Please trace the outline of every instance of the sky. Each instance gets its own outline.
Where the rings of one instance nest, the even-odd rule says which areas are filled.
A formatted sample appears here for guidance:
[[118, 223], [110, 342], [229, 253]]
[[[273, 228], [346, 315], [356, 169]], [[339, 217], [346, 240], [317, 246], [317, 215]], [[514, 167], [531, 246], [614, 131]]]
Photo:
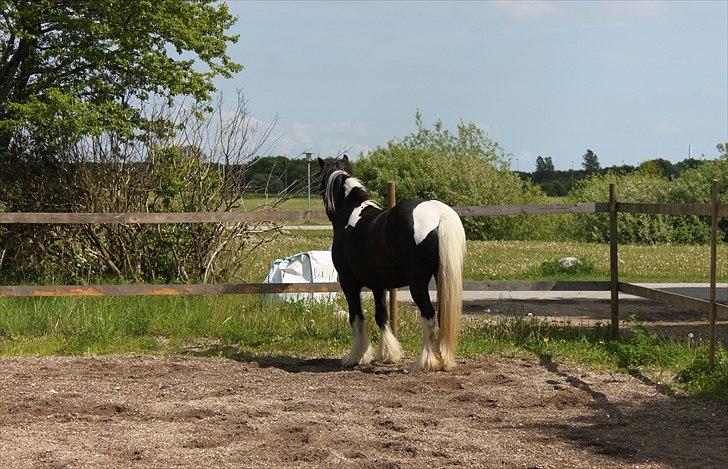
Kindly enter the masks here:
[[239, 19], [230, 32], [241, 36], [229, 49], [230, 56], [245, 68], [233, 78], [215, 81], [227, 101], [240, 89], [247, 96], [249, 112], [264, 125], [278, 118], [271, 153], [295, 157], [305, 150], [325, 157], [346, 150], [352, 157], [414, 132], [416, 110], [420, 110], [426, 124], [440, 119], [451, 130], [461, 121], [476, 123], [512, 155], [512, 169], [534, 170], [536, 156], [551, 156], [557, 169], [579, 168], [587, 147], [597, 153], [602, 166], [637, 163], [658, 156], [675, 162], [687, 157], [690, 145], [694, 157], [715, 157], [718, 142], [728, 141], [728, 1], [692, 2], [659, 1], [599, 2], [529, 1], [511, 2], [229, 2], [228, 6]]

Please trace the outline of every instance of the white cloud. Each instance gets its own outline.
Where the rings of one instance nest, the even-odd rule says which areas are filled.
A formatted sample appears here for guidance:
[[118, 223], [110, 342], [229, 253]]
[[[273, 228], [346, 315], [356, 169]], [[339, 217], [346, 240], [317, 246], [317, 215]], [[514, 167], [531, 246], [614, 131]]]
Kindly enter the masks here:
[[532, 167], [535, 163], [535, 158], [532, 152], [525, 150], [521, 150], [515, 153], [511, 161], [511, 170], [528, 171], [532, 171]]
[[496, 7], [510, 16], [519, 20], [534, 21], [552, 17], [559, 17], [579, 21], [585, 20], [619, 22], [653, 18], [657, 16], [663, 12], [666, 4], [664, 0], [605, 1], [595, 2], [563, 2], [547, 0], [520, 1], [501, 0], [494, 2]]
[[537, 20], [549, 16], [561, 14], [562, 10], [560, 5], [553, 1], [541, 0], [517, 1], [499, 0], [494, 3], [498, 8], [514, 18], [524, 20]]
[[319, 124], [303, 123], [279, 124], [273, 134], [277, 138], [269, 153], [278, 154], [283, 154], [294, 157], [304, 151], [311, 151], [318, 156], [334, 156], [345, 152], [353, 157], [371, 150], [371, 146], [366, 143], [372, 136], [371, 130], [365, 123], [345, 121], [332, 123]]

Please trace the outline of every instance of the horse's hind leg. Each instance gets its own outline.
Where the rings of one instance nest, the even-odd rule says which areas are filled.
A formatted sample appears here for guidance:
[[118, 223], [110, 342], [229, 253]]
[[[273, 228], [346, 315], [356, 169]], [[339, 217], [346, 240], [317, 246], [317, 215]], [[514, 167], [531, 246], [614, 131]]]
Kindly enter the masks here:
[[375, 319], [381, 333], [379, 342], [375, 353], [374, 360], [379, 362], [388, 363], [396, 363], [400, 361], [402, 356], [402, 351], [401, 346], [392, 332], [388, 322], [386, 299], [386, 294], [384, 289], [374, 289], [373, 293], [375, 304]]
[[373, 358], [373, 354], [370, 343], [367, 329], [365, 324], [362, 310], [360, 297], [361, 287], [354, 282], [348, 282], [341, 278], [341, 285], [348, 303], [349, 313], [349, 321], [352, 328], [353, 338], [352, 348], [349, 354], [342, 359], [342, 365], [346, 367], [369, 364]]
[[437, 343], [435, 335], [435, 310], [430, 299], [428, 290], [429, 278], [410, 284], [410, 290], [413, 300], [420, 310], [423, 340], [423, 347], [419, 356], [412, 365], [412, 371], [433, 371], [443, 369], [436, 351]]

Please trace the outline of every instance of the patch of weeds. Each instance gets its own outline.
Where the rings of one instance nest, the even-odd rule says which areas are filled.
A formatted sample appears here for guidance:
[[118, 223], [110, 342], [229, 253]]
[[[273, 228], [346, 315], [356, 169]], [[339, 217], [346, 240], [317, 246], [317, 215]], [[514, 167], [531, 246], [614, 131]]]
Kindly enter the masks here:
[[692, 395], [714, 399], [724, 405], [728, 406], [728, 351], [722, 347], [716, 348], [715, 365], [712, 369], [709, 364], [707, 349], [703, 347], [698, 350], [692, 363], [680, 371], [677, 375], [677, 382], [684, 386]]
[[587, 258], [574, 258], [571, 262], [558, 259], [552, 259], [543, 261], [534, 273], [538, 276], [543, 277], [552, 278], [569, 277], [580, 278], [586, 276], [594, 277], [595, 276], [603, 276], [605, 273], [599, 270], [591, 259]]

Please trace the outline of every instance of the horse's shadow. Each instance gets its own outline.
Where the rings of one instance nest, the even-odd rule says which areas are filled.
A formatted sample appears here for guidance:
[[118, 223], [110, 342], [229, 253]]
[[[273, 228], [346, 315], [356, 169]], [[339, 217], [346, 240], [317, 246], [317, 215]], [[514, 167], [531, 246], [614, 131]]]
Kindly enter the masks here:
[[339, 358], [321, 358], [303, 359], [280, 355], [258, 355], [242, 352], [235, 347], [217, 345], [201, 350], [186, 350], [187, 355], [198, 357], [219, 357], [237, 361], [241, 363], [254, 364], [261, 368], [276, 368], [291, 373], [325, 373], [358, 372], [372, 374], [386, 374], [402, 372], [402, 368], [389, 365], [378, 365], [378, 364], [348, 368], [343, 367]]

